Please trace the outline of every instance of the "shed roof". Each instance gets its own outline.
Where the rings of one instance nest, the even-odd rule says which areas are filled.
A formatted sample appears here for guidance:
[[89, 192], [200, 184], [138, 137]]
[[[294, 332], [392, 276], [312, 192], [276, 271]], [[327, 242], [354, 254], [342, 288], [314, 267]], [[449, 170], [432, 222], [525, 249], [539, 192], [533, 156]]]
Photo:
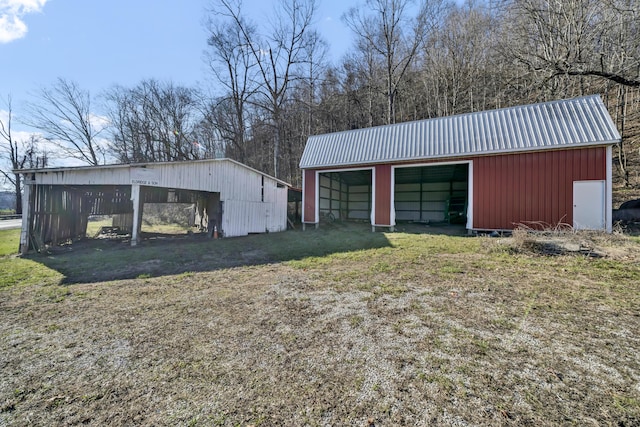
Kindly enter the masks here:
[[299, 165], [303, 169], [381, 163], [389, 162], [492, 154], [617, 143], [621, 138], [600, 96], [594, 95], [582, 97], [425, 120], [313, 136], [309, 137]]
[[12, 172], [24, 174], [31, 173], [45, 173], [54, 172], [77, 171], [90, 172], [96, 170], [143, 168], [163, 165], [167, 165], [174, 168], [188, 168], [190, 165], [204, 163], [220, 163], [229, 162], [268, 178], [272, 179], [282, 185], [291, 187], [291, 184], [248, 166], [244, 164], [229, 158], [219, 158], [217, 159], [189, 160], [182, 161], [164, 162], [130, 163], [131, 164], [114, 164], [94, 166], [84, 165], [86, 166], [60, 167], [25, 169], [16, 169]]

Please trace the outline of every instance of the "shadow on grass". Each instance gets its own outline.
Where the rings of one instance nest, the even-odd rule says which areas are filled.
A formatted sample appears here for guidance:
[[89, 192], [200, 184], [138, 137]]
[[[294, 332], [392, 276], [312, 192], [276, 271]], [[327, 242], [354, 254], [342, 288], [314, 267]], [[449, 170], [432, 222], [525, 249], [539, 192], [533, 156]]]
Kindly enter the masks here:
[[259, 234], [232, 238], [213, 240], [200, 235], [182, 236], [155, 235], [142, 241], [138, 246], [132, 248], [127, 240], [83, 240], [64, 247], [55, 248], [47, 254], [32, 254], [25, 257], [61, 273], [64, 277], [62, 284], [90, 283], [115, 280], [165, 276], [190, 272], [199, 272], [246, 266], [261, 265], [348, 252], [391, 246], [384, 233], [372, 233], [369, 225], [348, 223], [332, 223], [318, 229], [294, 230], [279, 233]]
[[417, 222], [400, 222], [395, 226], [395, 231], [412, 234], [430, 234], [435, 235], [458, 236], [469, 236], [465, 224], [449, 224], [445, 222], [427, 222], [423, 223]]

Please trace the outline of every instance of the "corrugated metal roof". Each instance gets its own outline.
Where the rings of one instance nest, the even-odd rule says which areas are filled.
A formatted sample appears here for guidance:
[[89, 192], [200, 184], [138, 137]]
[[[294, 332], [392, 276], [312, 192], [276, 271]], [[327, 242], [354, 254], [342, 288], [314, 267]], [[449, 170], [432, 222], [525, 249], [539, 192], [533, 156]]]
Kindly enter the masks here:
[[593, 145], [612, 144], [620, 141], [620, 136], [599, 94], [572, 99], [548, 102], [426, 120], [312, 136], [308, 140], [300, 164], [302, 169], [356, 165], [425, 159], [479, 155]]

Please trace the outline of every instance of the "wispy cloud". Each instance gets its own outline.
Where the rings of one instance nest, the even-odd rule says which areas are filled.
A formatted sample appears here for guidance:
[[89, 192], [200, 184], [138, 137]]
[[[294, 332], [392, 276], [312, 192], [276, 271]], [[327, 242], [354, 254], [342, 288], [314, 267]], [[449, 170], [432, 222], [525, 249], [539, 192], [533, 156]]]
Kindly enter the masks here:
[[107, 116], [99, 115], [91, 113], [89, 118], [90, 122], [93, 127], [95, 131], [100, 132], [102, 131], [111, 124], [110, 120]]
[[48, 0], [0, 0], [0, 44], [10, 42], [21, 38], [25, 36], [28, 30], [27, 26], [22, 19], [24, 15], [36, 12], [40, 12]]
[[0, 122], [1, 122], [6, 125], [8, 123], [9, 115], [8, 111], [0, 109]]
[[[16, 116], [14, 111], [12, 114], [13, 123], [12, 121], [11, 137], [14, 143], [26, 142], [33, 136], [41, 137], [41, 133], [33, 131], [16, 130]], [[8, 131], [9, 121], [9, 112], [6, 110], [0, 109], [0, 121], [5, 128], [6, 131]], [[7, 142], [0, 138], [0, 143], [5, 143]], [[0, 149], [0, 158], [4, 154]]]

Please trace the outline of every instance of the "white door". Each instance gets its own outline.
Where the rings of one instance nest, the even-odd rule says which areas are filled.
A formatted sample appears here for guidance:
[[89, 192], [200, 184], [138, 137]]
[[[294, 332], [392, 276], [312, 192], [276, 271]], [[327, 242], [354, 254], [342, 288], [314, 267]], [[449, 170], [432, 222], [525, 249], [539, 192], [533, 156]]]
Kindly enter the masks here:
[[589, 181], [574, 181], [573, 186], [573, 227], [576, 229], [602, 230], [606, 230], [605, 217], [605, 180], [591, 180]]

